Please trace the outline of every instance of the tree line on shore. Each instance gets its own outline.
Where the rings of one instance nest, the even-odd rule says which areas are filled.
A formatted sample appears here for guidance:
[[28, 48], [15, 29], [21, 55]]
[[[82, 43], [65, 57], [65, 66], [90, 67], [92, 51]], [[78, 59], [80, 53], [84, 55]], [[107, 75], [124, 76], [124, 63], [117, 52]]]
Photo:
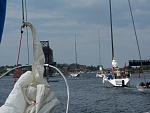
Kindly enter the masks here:
[[[67, 70], [69, 72], [71, 72], [75, 70], [86, 72], [94, 72], [99, 71], [99, 65], [97, 66], [92, 66], [94, 65], [88, 66], [79, 64], [71, 63], [73, 64], [62, 63], [64, 64], [57, 63], [55, 66], [62, 71]], [[5, 65], [7, 66], [0, 66], [0, 75], [1, 75], [10, 69], [16, 67], [16, 65], [11, 66]], [[131, 67], [127, 66], [127, 67], [130, 71], [134, 73], [134, 72], [138, 72], [141, 71], [141, 67]], [[150, 66], [143, 66], [143, 70], [145, 71], [149, 71], [150, 70]], [[20, 66], [21, 66], [21, 64], [17, 65]], [[120, 69], [123, 70], [123, 69], [124, 68]], [[106, 70], [108, 69], [103, 69]]]

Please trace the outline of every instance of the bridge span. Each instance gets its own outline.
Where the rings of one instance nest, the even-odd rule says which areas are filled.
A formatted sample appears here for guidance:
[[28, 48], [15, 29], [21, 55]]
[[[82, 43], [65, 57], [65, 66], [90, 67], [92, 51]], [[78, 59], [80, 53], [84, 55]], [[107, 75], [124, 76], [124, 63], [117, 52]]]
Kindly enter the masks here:
[[142, 64], [143, 65], [150, 65], [150, 60], [129, 60], [129, 66], [141, 66], [141, 62]]

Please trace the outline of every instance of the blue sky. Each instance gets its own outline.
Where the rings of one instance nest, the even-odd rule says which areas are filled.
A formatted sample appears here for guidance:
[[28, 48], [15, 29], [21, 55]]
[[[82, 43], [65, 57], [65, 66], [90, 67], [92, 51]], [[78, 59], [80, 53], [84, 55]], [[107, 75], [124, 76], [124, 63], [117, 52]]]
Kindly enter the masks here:
[[[99, 63], [99, 38], [100, 36], [101, 64], [105, 67], [111, 67], [111, 46], [110, 31], [109, 8], [109, 0], [27, 0], [27, 12], [28, 21], [32, 23], [35, 27], [38, 34], [39, 40], [47, 40], [50, 42], [50, 46], [54, 52], [54, 60], [59, 63], [66, 63], [70, 64], [75, 62], [74, 41], [75, 35], [76, 33], [77, 44], [78, 62], [79, 64], [92, 65], [97, 66]], [[115, 57], [119, 65], [119, 67], [123, 67], [125, 61], [128, 65], [128, 60], [139, 59], [138, 51], [135, 37], [132, 24], [131, 17], [129, 9], [128, 0], [112, 0], [113, 31], [114, 37], [114, 41]], [[20, 27], [22, 23], [22, 19], [21, 0], [7, 0], [7, 6], [6, 17], [3, 35], [2, 41], [0, 45], [0, 65], [15, 65], [17, 60], [17, 56], [20, 36]], [[139, 43], [142, 59], [150, 59], [150, 55], [149, 51], [150, 45], [150, 11], [150, 0], [130, 0], [132, 8]], [[27, 64], [27, 56], [26, 35], [25, 28], [24, 31], [19, 64]], [[31, 36], [29, 33], [30, 57], [30, 63], [32, 63], [32, 41]]]

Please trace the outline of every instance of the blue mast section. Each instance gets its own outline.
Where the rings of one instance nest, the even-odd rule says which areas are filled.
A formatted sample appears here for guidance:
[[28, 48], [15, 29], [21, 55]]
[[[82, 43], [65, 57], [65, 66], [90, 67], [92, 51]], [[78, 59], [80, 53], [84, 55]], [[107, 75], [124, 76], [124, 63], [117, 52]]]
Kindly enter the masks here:
[[0, 0], [0, 44], [1, 42], [2, 36], [4, 25], [5, 18], [6, 8], [6, 0]]

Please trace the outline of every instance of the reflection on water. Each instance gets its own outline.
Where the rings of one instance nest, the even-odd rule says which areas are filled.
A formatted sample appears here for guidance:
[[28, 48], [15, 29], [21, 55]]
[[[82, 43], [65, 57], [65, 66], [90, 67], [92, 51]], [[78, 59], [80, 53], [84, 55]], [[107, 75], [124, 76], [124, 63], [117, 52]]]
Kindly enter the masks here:
[[[96, 78], [94, 73], [90, 74], [82, 74], [81, 77], [74, 78], [72, 77], [67, 77], [70, 89], [70, 101], [69, 112], [72, 113], [142, 113], [148, 111], [150, 111], [150, 98], [149, 94], [150, 92], [143, 92], [136, 90], [136, 86], [139, 82], [144, 81], [142, 74], [141, 73], [141, 78], [138, 78], [138, 74], [134, 74], [131, 76], [130, 87], [118, 87], [106, 88], [102, 83], [102, 78]], [[67, 97], [66, 88], [64, 80], [59, 76], [55, 76], [57, 77], [52, 77], [49, 79], [54, 80], [59, 80], [59, 82], [50, 82], [50, 84], [56, 96], [60, 101], [61, 103], [56, 113], [65, 113], [66, 107], [66, 103]], [[13, 87], [13, 78], [11, 77], [5, 77], [1, 79], [0, 80], [0, 87], [1, 85], [0, 92], [0, 107], [5, 101], [5, 100], [12, 89]], [[146, 73], [145, 75], [146, 81], [150, 81], [150, 74]]]

